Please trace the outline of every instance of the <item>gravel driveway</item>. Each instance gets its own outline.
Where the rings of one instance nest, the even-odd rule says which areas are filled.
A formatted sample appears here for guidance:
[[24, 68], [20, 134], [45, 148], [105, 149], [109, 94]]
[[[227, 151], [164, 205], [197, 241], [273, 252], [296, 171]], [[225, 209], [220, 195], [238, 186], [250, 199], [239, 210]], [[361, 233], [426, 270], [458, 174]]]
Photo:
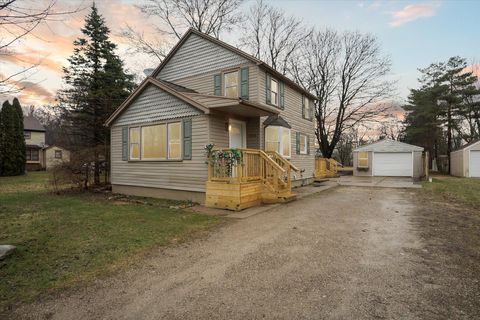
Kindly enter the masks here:
[[436, 307], [427, 300], [419, 303], [426, 288], [424, 283], [418, 280], [419, 275], [428, 271], [417, 252], [422, 250], [422, 243], [411, 218], [416, 208], [412, 190], [339, 187], [243, 220], [236, 220], [224, 226], [205, 239], [156, 251], [138, 268], [98, 282], [85, 288], [68, 291], [57, 297], [19, 310], [18, 316], [29, 318], [68, 319], [284, 319], [440, 318], [424, 313]]

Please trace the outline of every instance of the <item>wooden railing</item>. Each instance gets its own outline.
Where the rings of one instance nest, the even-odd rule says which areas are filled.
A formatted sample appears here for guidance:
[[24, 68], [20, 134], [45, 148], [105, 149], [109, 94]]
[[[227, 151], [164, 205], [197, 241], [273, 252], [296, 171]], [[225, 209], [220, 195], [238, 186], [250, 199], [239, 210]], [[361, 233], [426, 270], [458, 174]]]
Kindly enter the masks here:
[[335, 160], [334, 159], [322, 158], [316, 158], [315, 163], [315, 177], [318, 178], [328, 178], [337, 176], [338, 172], [338, 167], [339, 163]]
[[290, 189], [291, 191], [291, 172], [292, 170], [297, 172], [300, 170], [277, 152], [275, 151], [266, 151], [265, 153], [275, 162], [286, 171], [280, 176], [280, 180], [286, 183], [286, 187]]
[[[282, 156], [271, 156], [261, 150], [253, 149], [236, 149], [241, 155], [241, 160], [230, 168], [227, 160], [218, 160], [208, 159], [208, 181], [240, 183], [256, 181], [260, 181], [269, 187], [274, 193], [291, 187], [290, 174], [292, 167], [296, 169], [290, 162], [286, 163], [281, 161]], [[234, 152], [230, 149], [215, 149], [211, 152], [217, 155], [219, 151], [230, 155]]]

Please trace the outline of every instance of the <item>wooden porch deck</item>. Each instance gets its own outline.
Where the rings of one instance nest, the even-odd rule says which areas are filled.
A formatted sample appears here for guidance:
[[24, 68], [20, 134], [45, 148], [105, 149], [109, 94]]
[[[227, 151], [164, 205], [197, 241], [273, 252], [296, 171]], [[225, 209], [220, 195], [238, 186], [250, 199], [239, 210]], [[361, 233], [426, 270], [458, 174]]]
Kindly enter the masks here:
[[[287, 202], [295, 199], [295, 195], [291, 191], [291, 171], [299, 171], [295, 166], [276, 152], [265, 152], [261, 150], [253, 149], [221, 149], [217, 150], [213, 150], [208, 162], [208, 179], [206, 185], [206, 198], [205, 205], [209, 207], [233, 210], [240, 210], [264, 203]], [[236, 155], [240, 155], [240, 159], [233, 164], [228, 159]]]

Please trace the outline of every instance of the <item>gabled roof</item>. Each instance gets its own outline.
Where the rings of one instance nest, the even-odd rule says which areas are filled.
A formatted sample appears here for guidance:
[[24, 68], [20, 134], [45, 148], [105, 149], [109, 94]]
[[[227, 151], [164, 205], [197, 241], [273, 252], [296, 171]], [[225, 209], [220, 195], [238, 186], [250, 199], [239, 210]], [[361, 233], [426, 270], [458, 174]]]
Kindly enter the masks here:
[[403, 152], [424, 151], [424, 148], [418, 146], [412, 145], [398, 141], [389, 139], [384, 139], [374, 143], [360, 147], [355, 149], [354, 152], [364, 151], [383, 152]]
[[41, 125], [40, 121], [36, 118], [32, 116], [24, 116], [23, 121], [24, 126], [24, 130], [29, 131], [35, 131], [44, 132], [46, 131], [43, 125]]
[[454, 151], [452, 152], [455, 152], [467, 149], [474, 146], [478, 144], [480, 144], [480, 139], [478, 140], [476, 140], [469, 143]]
[[264, 126], [279, 126], [291, 129], [291, 127], [287, 121], [285, 119], [278, 115], [272, 115], [274, 116], [270, 116], [263, 122]]
[[188, 92], [196, 92], [189, 89], [178, 85], [151, 77], [147, 77], [132, 93], [110, 116], [105, 123], [106, 126], [110, 126], [111, 124], [135, 99], [148, 85], [154, 85], [177, 98], [207, 114], [209, 113], [209, 109], [203, 105], [192, 99], [185, 94]]
[[175, 54], [178, 50], [188, 38], [192, 34], [194, 34], [218, 45], [239, 55], [255, 64], [264, 68], [269, 73], [274, 77], [279, 79], [298, 90], [313, 100], [318, 98], [312, 94], [296, 83], [264, 62], [241, 50], [218, 39], [194, 29], [190, 28], [182, 37], [176, 45], [172, 49], [165, 58], [150, 76], [157, 77], [159, 73], [168, 62]]

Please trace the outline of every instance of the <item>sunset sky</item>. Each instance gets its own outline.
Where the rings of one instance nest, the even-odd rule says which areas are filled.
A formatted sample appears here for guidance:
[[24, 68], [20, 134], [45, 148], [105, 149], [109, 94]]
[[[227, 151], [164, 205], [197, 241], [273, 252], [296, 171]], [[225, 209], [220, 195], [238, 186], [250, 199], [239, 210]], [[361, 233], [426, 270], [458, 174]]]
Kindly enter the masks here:
[[[473, 62], [480, 62], [480, 49], [478, 15], [480, 11], [480, 1], [312, 1], [295, 1], [270, 1], [273, 5], [280, 7], [289, 13], [302, 18], [307, 25], [322, 27], [326, 26], [341, 30], [356, 30], [375, 34], [381, 42], [385, 53], [391, 57], [393, 63], [392, 78], [398, 80], [398, 101], [405, 99], [410, 88], [417, 86], [416, 80], [418, 76], [417, 68], [426, 66], [432, 62], [445, 60], [454, 55], [459, 55]], [[16, 44], [8, 56], [1, 56], [0, 67], [0, 78], [37, 63], [40, 64], [21, 85], [27, 88], [19, 94], [22, 105], [54, 103], [56, 92], [62, 85], [62, 67], [67, 65], [67, 57], [72, 54], [73, 40], [80, 35], [80, 29], [84, 23], [84, 17], [90, 10], [84, 9], [75, 14], [62, 17], [61, 21], [51, 21], [38, 27], [35, 32]], [[155, 67], [157, 62], [141, 55], [131, 53], [125, 40], [119, 36], [119, 32], [127, 23], [150, 38], [156, 37], [151, 24], [156, 21], [148, 20], [134, 5], [140, 1], [122, 0], [97, 0], [96, 3], [112, 32], [112, 40], [119, 45], [118, 54], [125, 60], [127, 67], [141, 79], [143, 69]], [[59, 0], [56, 10], [71, 10], [77, 8], [88, 8], [92, 1]], [[231, 33], [222, 35], [222, 39], [236, 45], [238, 30]], [[31, 6], [43, 1], [25, 0]], [[243, 7], [247, 9], [254, 1], [246, 1]]]

